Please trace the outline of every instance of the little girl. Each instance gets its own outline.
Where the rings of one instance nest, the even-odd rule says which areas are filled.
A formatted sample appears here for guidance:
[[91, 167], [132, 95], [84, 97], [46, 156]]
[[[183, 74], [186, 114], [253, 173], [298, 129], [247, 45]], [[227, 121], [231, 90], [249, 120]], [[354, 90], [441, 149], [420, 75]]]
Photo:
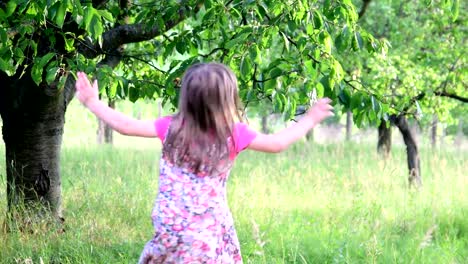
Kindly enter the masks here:
[[152, 214], [155, 235], [144, 248], [138, 263], [242, 263], [239, 244], [226, 197], [226, 182], [236, 156], [245, 149], [274, 153], [281, 152], [294, 142], [302, 137], [311, 129], [325, 118], [333, 115], [329, 99], [320, 99], [299, 122], [275, 134], [267, 135], [256, 132], [243, 123], [239, 111], [239, 100], [236, 76], [225, 65], [214, 63], [193, 65], [183, 76], [179, 105], [179, 112], [156, 120], [144, 121], [134, 119], [112, 109], [98, 99], [98, 88], [96, 80], [92, 86], [85, 73], [79, 72], [76, 83], [77, 97], [88, 109], [118, 132], [125, 135], [148, 137], [158, 137], [163, 145], [160, 163], [159, 191]]

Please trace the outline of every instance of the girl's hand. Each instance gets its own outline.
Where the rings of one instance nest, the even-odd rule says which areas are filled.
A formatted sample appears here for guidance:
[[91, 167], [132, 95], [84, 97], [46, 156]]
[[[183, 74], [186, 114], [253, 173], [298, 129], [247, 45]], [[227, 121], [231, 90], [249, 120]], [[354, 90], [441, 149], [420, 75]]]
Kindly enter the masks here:
[[87, 76], [84, 72], [78, 72], [77, 74], [77, 78], [75, 86], [77, 91], [76, 96], [80, 102], [86, 106], [91, 102], [97, 100], [99, 100], [98, 93], [98, 85], [97, 80], [94, 81], [92, 86]]
[[327, 118], [334, 115], [333, 111], [332, 113], [333, 107], [330, 105], [331, 101], [329, 98], [324, 98], [319, 100], [318, 100], [306, 114], [306, 118], [310, 118], [314, 124], [315, 125]]

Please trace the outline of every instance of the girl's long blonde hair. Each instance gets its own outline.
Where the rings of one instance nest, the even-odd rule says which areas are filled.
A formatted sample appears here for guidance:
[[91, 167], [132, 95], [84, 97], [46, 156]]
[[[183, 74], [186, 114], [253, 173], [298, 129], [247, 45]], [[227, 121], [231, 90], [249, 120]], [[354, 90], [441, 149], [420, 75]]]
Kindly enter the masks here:
[[191, 66], [186, 72], [183, 78], [179, 103], [179, 112], [174, 115], [164, 144], [163, 151], [164, 158], [173, 164], [202, 174], [206, 173], [211, 174], [217, 171], [219, 172], [223, 170], [221, 165], [229, 161], [230, 153], [234, 150], [233, 130], [236, 121], [243, 121], [239, 112], [240, 104], [238, 93], [237, 80], [233, 72], [224, 65], [216, 63], [203, 63]]

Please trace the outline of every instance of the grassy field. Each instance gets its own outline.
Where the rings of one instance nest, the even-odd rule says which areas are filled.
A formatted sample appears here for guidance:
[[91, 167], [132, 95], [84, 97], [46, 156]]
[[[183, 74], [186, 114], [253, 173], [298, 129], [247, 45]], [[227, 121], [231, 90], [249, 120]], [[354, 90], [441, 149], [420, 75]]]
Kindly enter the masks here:
[[[278, 156], [246, 152], [240, 155], [232, 172], [228, 186], [229, 203], [233, 213], [245, 263], [468, 263], [468, 173], [468, 152], [459, 150], [441, 150], [434, 152], [425, 148], [421, 150], [423, 181], [424, 186], [420, 191], [408, 190], [406, 178], [407, 173], [404, 149], [396, 146], [390, 159], [385, 162], [375, 155], [375, 145], [340, 144], [320, 145], [301, 142]], [[79, 108], [74, 108], [69, 117], [62, 155], [63, 201], [66, 233], [48, 232], [39, 226], [33, 234], [16, 232], [7, 234], [0, 232], [0, 263], [136, 263], [143, 245], [154, 235], [149, 216], [157, 190], [158, 163], [160, 144], [156, 139], [125, 139], [117, 137], [117, 147], [96, 146], [92, 143], [95, 120]], [[0, 222], [6, 209], [5, 188], [5, 164], [0, 162]], [[4, 150], [0, 147], [0, 157], [4, 157]]]

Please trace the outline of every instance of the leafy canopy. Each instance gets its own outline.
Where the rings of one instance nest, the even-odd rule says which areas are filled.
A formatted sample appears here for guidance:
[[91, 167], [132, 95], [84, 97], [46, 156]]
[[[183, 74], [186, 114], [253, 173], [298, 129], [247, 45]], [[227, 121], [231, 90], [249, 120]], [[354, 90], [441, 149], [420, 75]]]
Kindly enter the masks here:
[[272, 101], [276, 111], [285, 112], [287, 117], [293, 117], [298, 105], [308, 105], [312, 97], [328, 96], [335, 100], [343, 94], [343, 80], [345, 75], [339, 53], [348, 50], [356, 51], [362, 49], [381, 51], [385, 46], [357, 25], [358, 17], [355, 7], [350, 0], [294, 1], [221, 1], [217, 0], [203, 1], [118, 1], [40, 0], [36, 1], [12, 0], [2, 4], [0, 14], [0, 70], [11, 76], [30, 74], [37, 85], [56, 85], [58, 90], [63, 89], [68, 74], [80, 70], [95, 74], [100, 81], [102, 89], [109, 97], [127, 98], [134, 102], [140, 98], [162, 98], [164, 102], [176, 103], [178, 94], [179, 78], [188, 66], [199, 61], [218, 61], [229, 65], [236, 73], [239, 78], [241, 96], [246, 105], [253, 105], [266, 100]]

